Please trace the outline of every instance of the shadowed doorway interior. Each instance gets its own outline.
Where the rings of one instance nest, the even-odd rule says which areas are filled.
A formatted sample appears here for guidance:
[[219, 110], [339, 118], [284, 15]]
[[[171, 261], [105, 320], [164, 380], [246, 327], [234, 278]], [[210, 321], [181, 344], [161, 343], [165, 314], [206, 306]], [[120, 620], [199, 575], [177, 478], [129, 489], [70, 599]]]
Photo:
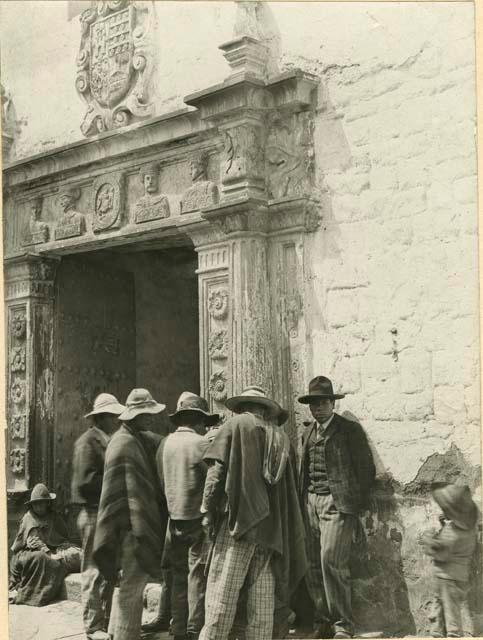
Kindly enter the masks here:
[[[78, 436], [88, 427], [83, 417], [89, 410], [96, 395], [102, 391], [114, 393], [123, 404], [130, 390], [135, 387], [147, 388], [156, 400], [165, 404], [169, 412], [175, 409], [177, 397], [183, 389], [199, 393], [198, 289], [196, 270], [197, 256], [193, 248], [180, 247], [161, 250], [106, 250], [64, 257], [60, 263], [57, 280], [58, 296], [56, 339], [55, 421], [54, 432], [49, 438], [52, 452], [49, 483], [58, 495], [59, 502], [66, 510], [72, 530], [75, 514], [69, 508], [73, 445]], [[155, 427], [160, 432], [166, 424], [167, 416], [164, 411]]]

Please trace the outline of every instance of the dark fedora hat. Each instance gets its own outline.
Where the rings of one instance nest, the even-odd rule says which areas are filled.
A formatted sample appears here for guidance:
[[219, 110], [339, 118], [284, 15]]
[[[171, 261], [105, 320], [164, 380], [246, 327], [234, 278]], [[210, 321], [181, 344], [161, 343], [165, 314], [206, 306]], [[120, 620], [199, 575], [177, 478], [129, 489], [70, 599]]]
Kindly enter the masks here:
[[475, 526], [478, 516], [477, 506], [472, 499], [469, 486], [462, 484], [448, 484], [445, 486], [431, 489], [433, 497], [442, 510], [445, 516], [449, 519], [458, 527], [465, 530], [473, 528]]
[[317, 376], [310, 381], [308, 394], [298, 398], [298, 402], [305, 404], [309, 404], [317, 399], [323, 398], [334, 399], [332, 400], [344, 398], [346, 394], [334, 394], [332, 383], [326, 376]]
[[182, 421], [185, 414], [199, 414], [206, 426], [212, 426], [218, 423], [220, 419], [220, 414], [210, 414], [207, 400], [191, 392], [185, 391], [180, 396], [177, 403], [177, 408], [175, 413], [169, 416], [174, 424], [179, 425]]

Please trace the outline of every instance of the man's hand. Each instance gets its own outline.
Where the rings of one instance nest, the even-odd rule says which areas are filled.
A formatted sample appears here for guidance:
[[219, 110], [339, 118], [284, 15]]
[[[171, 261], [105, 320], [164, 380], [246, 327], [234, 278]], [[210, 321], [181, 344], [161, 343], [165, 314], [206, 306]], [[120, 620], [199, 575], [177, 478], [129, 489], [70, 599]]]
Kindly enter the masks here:
[[214, 514], [210, 512], [206, 512], [203, 517], [201, 523], [203, 529], [206, 535], [209, 540], [214, 540], [215, 536], [215, 519]]

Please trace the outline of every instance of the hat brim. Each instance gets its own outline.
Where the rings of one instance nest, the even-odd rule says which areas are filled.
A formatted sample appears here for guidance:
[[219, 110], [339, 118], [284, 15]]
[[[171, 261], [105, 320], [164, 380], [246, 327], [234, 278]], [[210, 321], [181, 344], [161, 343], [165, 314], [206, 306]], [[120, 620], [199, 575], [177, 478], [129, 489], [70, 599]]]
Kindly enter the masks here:
[[183, 415], [190, 414], [202, 414], [204, 423], [208, 426], [213, 426], [219, 422], [221, 417], [220, 414], [209, 414], [209, 413], [197, 408], [193, 408], [189, 409], [181, 409], [172, 414], [168, 415], [174, 424], [179, 425], [182, 420]]
[[56, 499], [56, 494], [54, 493], [49, 493], [50, 498], [44, 498], [32, 500], [29, 500], [24, 503], [27, 505], [29, 505], [36, 502], [50, 502]]
[[166, 407], [166, 405], [159, 403], [155, 403], [147, 407], [127, 407], [119, 416], [119, 420], [126, 421], [131, 420], [138, 415], [143, 414], [157, 414], [163, 411]]
[[250, 403], [260, 404], [270, 409], [271, 413], [277, 418], [279, 426], [283, 424], [288, 420], [289, 413], [273, 400], [257, 396], [250, 396], [245, 395], [241, 396], [235, 396], [226, 400], [225, 405], [227, 408], [236, 413], [243, 413], [243, 405]]
[[298, 402], [302, 404], [309, 404], [313, 402], [318, 399], [329, 399], [333, 400], [345, 398], [345, 394], [317, 394], [313, 393], [315, 394], [310, 394], [302, 396], [298, 398]]
[[432, 494], [434, 499], [447, 517], [458, 527], [467, 530], [474, 527], [478, 518], [478, 510], [476, 505], [471, 499], [471, 503], [468, 503], [468, 509], [463, 513], [458, 511], [447, 497], [443, 489], [433, 489]]
[[96, 410], [94, 410], [85, 415], [84, 414], [84, 419], [95, 415], [106, 414], [110, 414], [120, 416], [127, 408], [119, 403], [112, 403]]

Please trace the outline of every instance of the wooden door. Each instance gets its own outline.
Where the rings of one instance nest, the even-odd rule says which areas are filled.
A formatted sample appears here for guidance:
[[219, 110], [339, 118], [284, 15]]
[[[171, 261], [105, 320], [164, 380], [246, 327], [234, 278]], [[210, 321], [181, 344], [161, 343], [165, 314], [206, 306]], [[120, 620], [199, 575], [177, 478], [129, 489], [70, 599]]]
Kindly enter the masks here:
[[114, 269], [104, 263], [94, 263], [82, 257], [69, 257], [61, 261], [58, 275], [57, 348], [55, 403], [56, 415], [53, 438], [53, 454], [51, 472], [54, 490], [58, 495], [59, 504], [66, 507], [66, 513], [72, 526], [75, 514], [69, 512], [73, 446], [75, 441], [88, 425], [83, 416], [90, 410], [95, 397], [102, 392], [113, 393], [123, 404], [131, 388], [135, 387], [136, 369], [134, 280], [131, 273]]

